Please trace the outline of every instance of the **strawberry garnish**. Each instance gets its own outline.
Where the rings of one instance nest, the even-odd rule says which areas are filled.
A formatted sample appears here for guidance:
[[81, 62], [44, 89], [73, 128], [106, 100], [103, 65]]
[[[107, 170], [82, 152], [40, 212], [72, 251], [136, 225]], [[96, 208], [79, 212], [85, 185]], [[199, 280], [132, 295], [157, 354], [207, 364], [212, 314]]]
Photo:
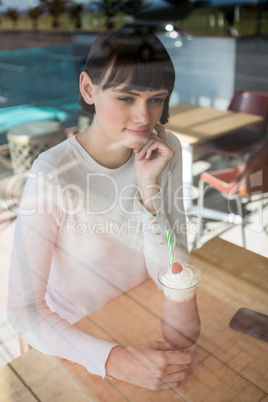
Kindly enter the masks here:
[[175, 274], [181, 273], [183, 269], [181, 264], [177, 262], [175, 262], [174, 264], [173, 262], [172, 269], [172, 273]]

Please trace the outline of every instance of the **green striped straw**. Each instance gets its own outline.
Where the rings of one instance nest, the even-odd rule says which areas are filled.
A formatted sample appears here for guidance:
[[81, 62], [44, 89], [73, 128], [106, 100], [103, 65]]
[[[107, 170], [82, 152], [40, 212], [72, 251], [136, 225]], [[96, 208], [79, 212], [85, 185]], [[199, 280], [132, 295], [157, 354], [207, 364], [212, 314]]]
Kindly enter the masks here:
[[167, 239], [169, 251], [169, 255], [170, 263], [171, 269], [174, 262], [174, 254], [172, 241], [171, 236], [170, 230], [168, 228], [167, 233]]

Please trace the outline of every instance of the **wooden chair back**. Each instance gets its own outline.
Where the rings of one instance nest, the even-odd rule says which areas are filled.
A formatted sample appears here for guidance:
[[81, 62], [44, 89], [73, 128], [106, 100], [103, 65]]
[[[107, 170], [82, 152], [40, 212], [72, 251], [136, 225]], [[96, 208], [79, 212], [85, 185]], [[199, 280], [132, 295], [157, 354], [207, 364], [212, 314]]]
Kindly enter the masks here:
[[228, 108], [228, 110], [258, 115], [264, 117], [264, 120], [261, 122], [253, 124], [249, 128], [254, 129], [257, 131], [260, 131], [266, 134], [268, 126], [268, 93], [263, 93], [251, 91], [237, 91], [234, 95]]

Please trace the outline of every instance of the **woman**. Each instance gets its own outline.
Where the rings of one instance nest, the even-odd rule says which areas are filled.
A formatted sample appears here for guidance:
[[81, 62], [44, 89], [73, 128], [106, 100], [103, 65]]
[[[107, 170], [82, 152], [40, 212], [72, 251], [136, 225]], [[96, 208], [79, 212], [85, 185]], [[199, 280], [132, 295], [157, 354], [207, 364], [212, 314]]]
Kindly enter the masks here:
[[94, 116], [92, 123], [86, 131], [67, 140], [39, 156], [33, 166], [23, 194], [15, 233], [10, 272], [10, 284], [8, 308], [10, 321], [18, 333], [31, 345], [42, 352], [58, 356], [83, 365], [93, 374], [121, 379], [137, 385], [153, 389], [163, 389], [177, 386], [186, 376], [193, 358], [192, 353], [173, 350], [167, 343], [155, 341], [140, 345], [132, 345], [126, 348], [93, 337], [77, 329], [74, 324], [82, 318], [124, 292], [138, 285], [150, 276], [157, 284], [157, 272], [168, 262], [168, 251], [165, 228], [170, 227], [173, 231], [176, 260], [187, 261], [187, 244], [185, 232], [185, 223], [181, 193], [181, 149], [177, 139], [160, 125], [167, 123], [169, 99], [174, 85], [174, 67], [163, 45], [153, 33], [140, 30], [125, 29], [112, 34], [107, 33], [100, 35], [90, 50], [84, 70], [80, 77], [80, 103], [82, 110]]

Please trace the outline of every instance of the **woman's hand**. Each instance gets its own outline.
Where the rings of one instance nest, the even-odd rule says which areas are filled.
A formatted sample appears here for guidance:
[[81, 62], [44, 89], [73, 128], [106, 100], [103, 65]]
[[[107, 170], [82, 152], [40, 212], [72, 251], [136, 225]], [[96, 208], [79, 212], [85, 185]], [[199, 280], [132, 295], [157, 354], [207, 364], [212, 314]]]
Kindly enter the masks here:
[[150, 212], [154, 212], [152, 201], [151, 198], [159, 192], [158, 181], [160, 175], [174, 155], [174, 151], [166, 145], [166, 135], [164, 127], [157, 124], [155, 128], [159, 134], [157, 135], [152, 133], [147, 142], [139, 149], [133, 149], [136, 155], [135, 162], [135, 167], [137, 183], [138, 187], [139, 187], [141, 200], [144, 205]]
[[143, 344], [126, 347], [117, 346], [112, 349], [106, 363], [106, 375], [139, 386], [153, 390], [162, 390], [177, 387], [179, 383], [186, 378], [191, 368], [192, 363], [196, 356], [196, 353], [188, 351], [186, 352], [176, 350], [170, 347], [169, 343], [157, 341], [151, 341]]
[[134, 153], [136, 154], [135, 167], [137, 178], [137, 182], [142, 185], [158, 184], [157, 183], [160, 175], [169, 162], [174, 156], [174, 152], [171, 148], [166, 145], [166, 135], [164, 127], [157, 124], [155, 128], [159, 135], [152, 133], [150, 137], [146, 143], [139, 149], [134, 149]]

